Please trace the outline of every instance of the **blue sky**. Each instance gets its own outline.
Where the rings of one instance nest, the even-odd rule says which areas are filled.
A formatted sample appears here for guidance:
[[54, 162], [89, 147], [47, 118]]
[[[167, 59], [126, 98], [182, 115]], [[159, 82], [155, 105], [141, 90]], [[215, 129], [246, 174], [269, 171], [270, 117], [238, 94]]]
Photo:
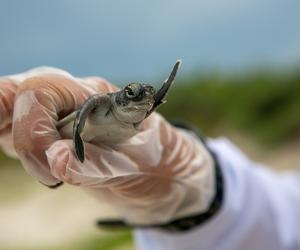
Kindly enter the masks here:
[[46, 65], [61, 67], [76, 75], [99, 75], [114, 81], [126, 81], [151, 80], [166, 76], [169, 69], [177, 58], [183, 59], [182, 74], [213, 68], [232, 71], [263, 64], [280, 65], [288, 65], [299, 61], [300, 57], [300, 0], [263, 0], [157, 0], [147, 1], [135, 0], [117, 1], [85, 0], [28, 0], [24, 1], [14, 0], [0, 0], [0, 75], [9, 74], [25, 70], [35, 66]]

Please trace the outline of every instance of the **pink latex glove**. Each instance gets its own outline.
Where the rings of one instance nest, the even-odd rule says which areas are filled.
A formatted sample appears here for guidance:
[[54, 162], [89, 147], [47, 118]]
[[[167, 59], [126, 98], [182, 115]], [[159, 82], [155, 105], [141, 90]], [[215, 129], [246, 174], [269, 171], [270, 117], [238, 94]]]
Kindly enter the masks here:
[[61, 181], [86, 188], [115, 207], [121, 217], [131, 223], [140, 224], [162, 223], [177, 218], [206, 211], [215, 193], [213, 162], [211, 156], [195, 136], [191, 133], [174, 128], [155, 112], [144, 121], [138, 134], [125, 142], [112, 146], [97, 144], [85, 143], [86, 159], [84, 163], [79, 162], [74, 154], [72, 140], [62, 138], [56, 127], [57, 121], [80, 106], [87, 97], [92, 94], [116, 91], [118, 89], [101, 78], [87, 78], [81, 79], [61, 74], [45, 74], [27, 79], [19, 86], [15, 104], [13, 130], [15, 148], [26, 170], [46, 185], [55, 185]]
[[0, 79], [0, 148], [8, 155], [12, 157], [16, 157], [16, 154], [13, 145], [11, 129], [12, 125], [12, 118], [15, 95], [17, 90], [17, 84], [20, 82], [4, 77]]
[[0, 77], [0, 147], [5, 153], [11, 157], [17, 158], [17, 155], [13, 146], [12, 131], [12, 122], [13, 112], [15, 97], [17, 90], [19, 84], [26, 79], [30, 77], [39, 75], [46, 71], [49, 72], [54, 72], [62, 74], [69, 74], [59, 69], [48, 67], [40, 67], [21, 73], [22, 74], [10, 75]]

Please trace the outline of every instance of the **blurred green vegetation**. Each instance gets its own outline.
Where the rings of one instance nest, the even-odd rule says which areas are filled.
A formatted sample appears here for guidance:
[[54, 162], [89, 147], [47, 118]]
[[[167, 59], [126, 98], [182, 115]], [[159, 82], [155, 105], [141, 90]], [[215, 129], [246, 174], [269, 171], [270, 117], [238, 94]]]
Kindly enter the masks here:
[[69, 249], [76, 250], [88, 250], [103, 249], [108, 250], [127, 249], [133, 249], [133, 241], [131, 232], [126, 230], [121, 230], [121, 231], [113, 233], [112, 233], [108, 236], [104, 237], [100, 237], [92, 240], [88, 240], [87, 242], [83, 243], [82, 242], [78, 248], [77, 248], [73, 246]]
[[276, 145], [290, 140], [300, 135], [300, 70], [293, 69], [281, 71], [262, 69], [245, 73], [236, 74], [216, 73], [197, 75], [179, 80], [175, 84], [172, 89], [168, 99], [168, 104], [161, 107], [159, 111], [169, 119], [182, 120], [190, 122], [201, 129], [207, 135], [214, 136], [226, 133], [226, 131], [238, 131], [251, 136], [260, 143], [268, 145]]
[[[130, 250], [134, 249], [132, 235], [130, 231], [126, 230], [117, 230], [111, 233], [104, 236], [100, 236], [96, 238], [79, 239], [79, 242], [75, 242], [69, 245], [62, 245], [58, 247], [31, 247], [29, 248], [25, 247], [21, 250], [41, 250], [39, 249], [48, 250]], [[5, 250], [20, 250], [20, 248], [9, 248], [9, 247]]]
[[6, 156], [4, 152], [3, 153], [1, 149], [0, 151], [0, 163], [1, 163], [0, 167], [5, 167], [10, 168], [12, 164], [13, 165], [18, 165], [19, 163], [19, 161], [17, 160]]

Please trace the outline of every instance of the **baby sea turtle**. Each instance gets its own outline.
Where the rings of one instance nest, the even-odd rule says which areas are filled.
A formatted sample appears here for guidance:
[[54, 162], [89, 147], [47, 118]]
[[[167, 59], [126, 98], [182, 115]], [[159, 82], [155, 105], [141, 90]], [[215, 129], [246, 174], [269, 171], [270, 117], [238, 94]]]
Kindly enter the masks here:
[[159, 106], [164, 103], [168, 91], [174, 80], [181, 63], [181, 61], [177, 60], [168, 78], [164, 81], [162, 86], [158, 91], [151, 85], [139, 83], [131, 83], [118, 92], [92, 95], [86, 100], [80, 108], [58, 122], [57, 127], [63, 137], [70, 137], [70, 131], [73, 132], [73, 138], [76, 156], [82, 163], [85, 157], [83, 140], [88, 142], [112, 144], [121, 142], [133, 136], [138, 132], [139, 124], [153, 112]]

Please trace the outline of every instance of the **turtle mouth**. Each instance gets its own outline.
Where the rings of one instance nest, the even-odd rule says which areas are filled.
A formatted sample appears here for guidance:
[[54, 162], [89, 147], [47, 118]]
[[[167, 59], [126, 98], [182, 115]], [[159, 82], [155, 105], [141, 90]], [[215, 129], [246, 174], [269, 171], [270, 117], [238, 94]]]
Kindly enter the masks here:
[[135, 103], [135, 104], [131, 106], [131, 105], [126, 107], [127, 112], [128, 111], [132, 111], [149, 112], [151, 110], [154, 104], [153, 105], [153, 101], [149, 100], [144, 102], [139, 103]]

